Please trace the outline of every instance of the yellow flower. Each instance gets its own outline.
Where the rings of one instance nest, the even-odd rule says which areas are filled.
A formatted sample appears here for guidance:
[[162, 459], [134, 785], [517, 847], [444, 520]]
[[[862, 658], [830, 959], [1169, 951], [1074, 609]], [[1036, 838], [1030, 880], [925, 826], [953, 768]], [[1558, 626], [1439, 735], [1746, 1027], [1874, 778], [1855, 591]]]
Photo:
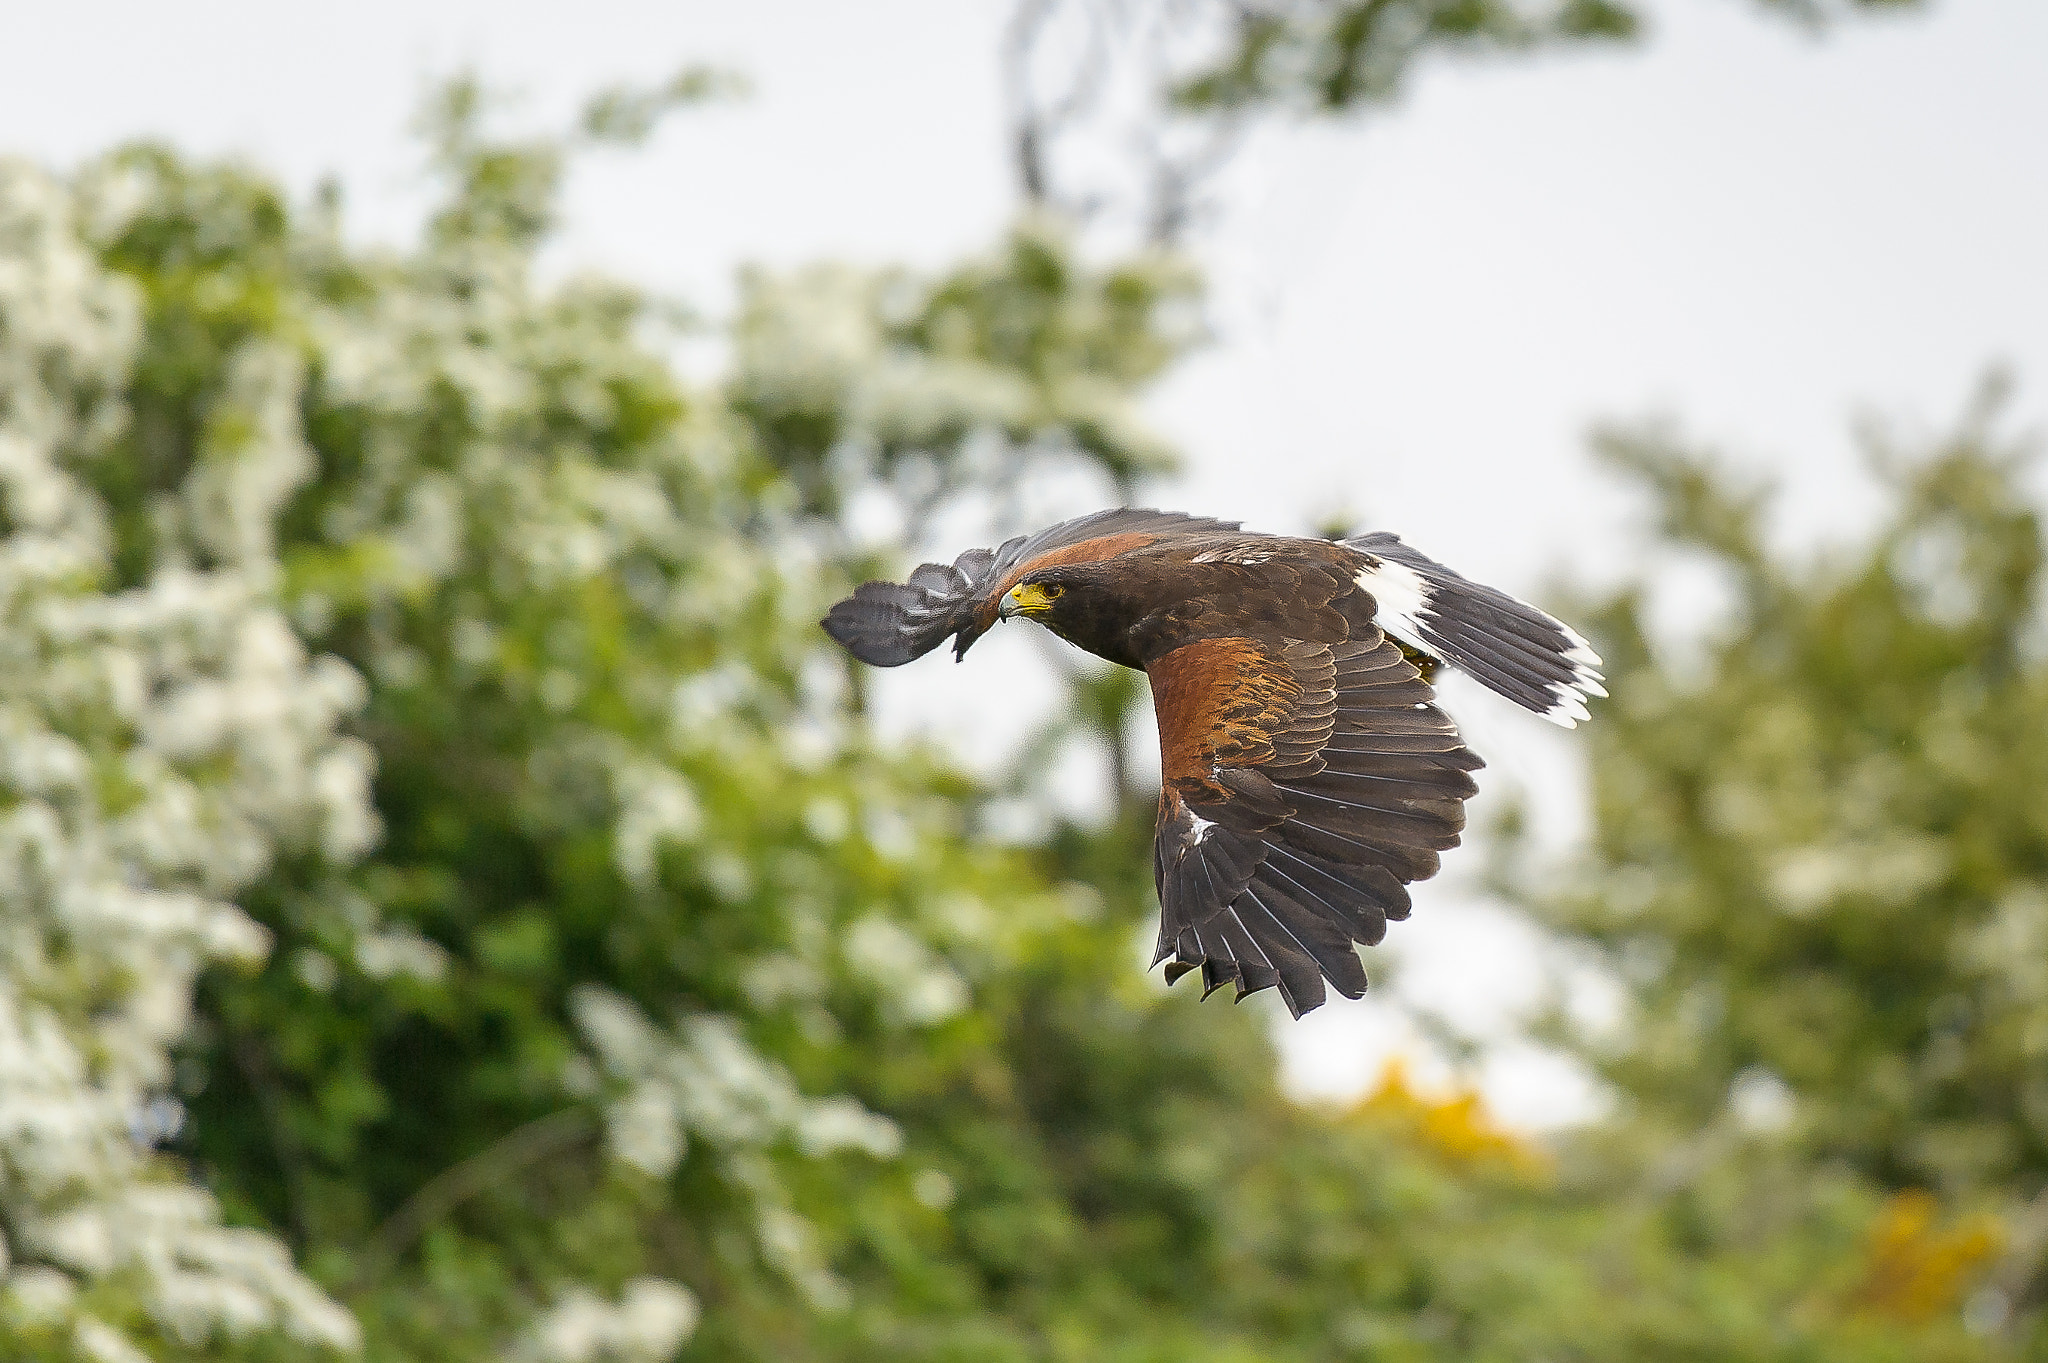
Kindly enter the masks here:
[[1346, 1116], [1354, 1120], [1405, 1127], [1413, 1131], [1434, 1153], [1459, 1162], [1479, 1162], [1498, 1159], [1532, 1172], [1546, 1164], [1541, 1149], [1495, 1124], [1476, 1088], [1461, 1087], [1444, 1097], [1427, 1096], [1412, 1085], [1406, 1060], [1397, 1056], [1386, 1064], [1374, 1089], [1351, 1108]]
[[1997, 1254], [2004, 1240], [2001, 1224], [1989, 1214], [1968, 1215], [1946, 1229], [1938, 1227], [1939, 1206], [1933, 1194], [1915, 1189], [1895, 1194], [1875, 1219], [1869, 1233], [1863, 1277], [1850, 1298], [1855, 1307], [1903, 1321], [1924, 1322], [1957, 1306], [1977, 1271]]

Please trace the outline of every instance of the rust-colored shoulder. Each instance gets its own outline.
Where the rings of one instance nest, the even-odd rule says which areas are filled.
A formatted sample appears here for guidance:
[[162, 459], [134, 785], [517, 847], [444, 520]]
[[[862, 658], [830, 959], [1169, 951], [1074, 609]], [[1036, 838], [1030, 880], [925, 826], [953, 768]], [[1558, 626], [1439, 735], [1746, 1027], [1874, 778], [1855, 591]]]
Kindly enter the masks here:
[[1151, 683], [1161, 743], [1163, 781], [1171, 788], [1191, 784], [1213, 786], [1213, 772], [1220, 766], [1256, 766], [1274, 757], [1273, 735], [1303, 694], [1290, 666], [1256, 639], [1234, 637], [1196, 639], [1153, 660], [1146, 668]]
[[1163, 536], [1147, 532], [1127, 532], [1087, 539], [1053, 549], [1017, 564], [998, 580], [978, 606], [975, 618], [977, 625], [984, 630], [995, 624], [1002, 597], [1025, 576], [1032, 572], [1051, 567], [1105, 561], [1157, 543]]

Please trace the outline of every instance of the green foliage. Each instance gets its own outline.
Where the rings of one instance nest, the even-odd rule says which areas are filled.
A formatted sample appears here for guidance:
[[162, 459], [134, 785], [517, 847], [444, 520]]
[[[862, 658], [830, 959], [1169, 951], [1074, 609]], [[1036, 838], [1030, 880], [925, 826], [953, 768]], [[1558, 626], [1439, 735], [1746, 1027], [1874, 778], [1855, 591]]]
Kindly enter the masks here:
[[657, 86], [646, 88], [623, 85], [609, 87], [590, 100], [585, 109], [581, 131], [589, 140], [631, 146], [644, 142], [664, 116], [680, 108], [717, 99], [738, 97], [748, 93], [748, 82], [735, 72], [699, 65], [684, 68]]
[[[1765, 540], [1768, 493], [1728, 487], [1709, 460], [1654, 432], [1607, 436], [1607, 456], [1650, 490], [1667, 541], [1713, 565], [1731, 597], [1727, 616], [1680, 658], [1651, 641], [1642, 591], [1632, 588], [1593, 612], [1617, 698], [1591, 730], [1596, 827], [1591, 855], [1556, 892], [1532, 900], [1538, 916], [1603, 958], [1625, 989], [1625, 1016], [1614, 1028], [1573, 1036], [1647, 1133], [1766, 1127], [1781, 1157], [1872, 1195], [1892, 1196], [1893, 1257], [1949, 1258], [1948, 1282], [1932, 1267], [1871, 1269], [1865, 1298], [1906, 1316], [1951, 1318], [1967, 1287], [1983, 1288], [1975, 1311], [2014, 1341], [2039, 1328], [2037, 1195], [2048, 1175], [2048, 1103], [2042, 1045], [2048, 1042], [2048, 821], [2030, 792], [2048, 763], [2048, 671], [2042, 656], [2043, 523], [2022, 490], [2026, 456], [1996, 434], [1990, 397], [1932, 453], [1908, 457], [1878, 441], [1876, 460], [1895, 501], [1888, 523], [1866, 543], [1792, 565]], [[1975, 1210], [1992, 1218], [1977, 1237], [1942, 1226]], [[1710, 1169], [1733, 1155], [1701, 1154]]]
[[1474, 54], [1510, 52], [1559, 43], [1626, 40], [1636, 36], [1641, 22], [1636, 10], [1612, 0], [1571, 0], [1535, 9], [1514, 0], [1347, 0], [1304, 6], [1244, 9], [1223, 61], [1183, 82], [1174, 93], [1177, 102], [1190, 109], [1237, 109], [1264, 104], [1298, 105], [1323, 113], [1389, 101], [1399, 94], [1414, 63], [1433, 50]]
[[[1235, 27], [1219, 58], [1177, 82], [1169, 95], [1188, 111], [1228, 112], [1275, 105], [1323, 115], [1390, 102], [1400, 94], [1414, 65], [1429, 55], [1493, 56], [1561, 46], [1633, 41], [1649, 26], [1644, 6], [1629, 0], [1311, 0], [1307, 3], [1251, 4], [1235, 7]], [[1911, 10], [1923, 0], [1756, 0], [1760, 7], [1816, 28], [1856, 13]]]
[[1083, 259], [1064, 225], [1042, 217], [1019, 223], [997, 253], [936, 278], [823, 264], [783, 278], [752, 271], [745, 276], [729, 399], [800, 514], [832, 525], [859, 493], [887, 489], [904, 508], [908, 540], [942, 504], [971, 487], [1002, 487], [1006, 480], [1060, 460], [1101, 474], [1125, 497], [1140, 477], [1170, 469], [1173, 456], [1138, 416], [1136, 400], [1143, 387], [1200, 338], [1198, 280], [1186, 263], [1161, 252], [1099, 267]]

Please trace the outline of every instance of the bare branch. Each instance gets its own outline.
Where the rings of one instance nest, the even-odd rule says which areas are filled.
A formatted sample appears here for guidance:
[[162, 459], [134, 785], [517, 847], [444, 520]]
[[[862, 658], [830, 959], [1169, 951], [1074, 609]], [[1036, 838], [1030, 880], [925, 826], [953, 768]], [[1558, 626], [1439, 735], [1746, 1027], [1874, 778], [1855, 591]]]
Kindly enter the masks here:
[[1213, 183], [1233, 159], [1243, 143], [1248, 125], [1239, 117], [1227, 116], [1215, 118], [1198, 144], [1179, 154], [1169, 152], [1153, 137], [1148, 148], [1151, 165], [1149, 201], [1145, 210], [1144, 240], [1153, 247], [1179, 245], [1191, 227], [1214, 208]]
[[[1084, 201], [1063, 194], [1053, 162], [1054, 143], [1098, 108], [1112, 71], [1110, 21], [1102, 7], [1087, 0], [1020, 0], [1004, 35], [1001, 60], [1011, 114], [1013, 154], [1021, 190], [1028, 204], [1054, 206], [1079, 216], [1087, 210]], [[1048, 31], [1063, 12], [1079, 14], [1086, 25], [1085, 44], [1060, 93], [1047, 98], [1041, 94], [1042, 48]]]

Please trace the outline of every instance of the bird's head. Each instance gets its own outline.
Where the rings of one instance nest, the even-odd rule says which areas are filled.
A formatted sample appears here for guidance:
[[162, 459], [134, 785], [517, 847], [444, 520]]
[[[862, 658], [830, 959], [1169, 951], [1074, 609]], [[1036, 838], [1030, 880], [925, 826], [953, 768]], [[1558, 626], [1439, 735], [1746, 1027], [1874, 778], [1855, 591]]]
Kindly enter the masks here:
[[1062, 626], [1109, 607], [1116, 592], [1114, 579], [1097, 564], [1050, 566], [1023, 576], [1005, 595], [999, 604], [998, 617], [1004, 620], [1019, 615], [1034, 619], [1063, 634]]
[[1034, 572], [1019, 580], [999, 602], [998, 617], [1005, 620], [1018, 616], [1034, 619], [1060, 637], [1114, 661], [1122, 661], [1126, 648], [1123, 636], [1136, 617], [1116, 576], [1097, 564], [1054, 566]]

